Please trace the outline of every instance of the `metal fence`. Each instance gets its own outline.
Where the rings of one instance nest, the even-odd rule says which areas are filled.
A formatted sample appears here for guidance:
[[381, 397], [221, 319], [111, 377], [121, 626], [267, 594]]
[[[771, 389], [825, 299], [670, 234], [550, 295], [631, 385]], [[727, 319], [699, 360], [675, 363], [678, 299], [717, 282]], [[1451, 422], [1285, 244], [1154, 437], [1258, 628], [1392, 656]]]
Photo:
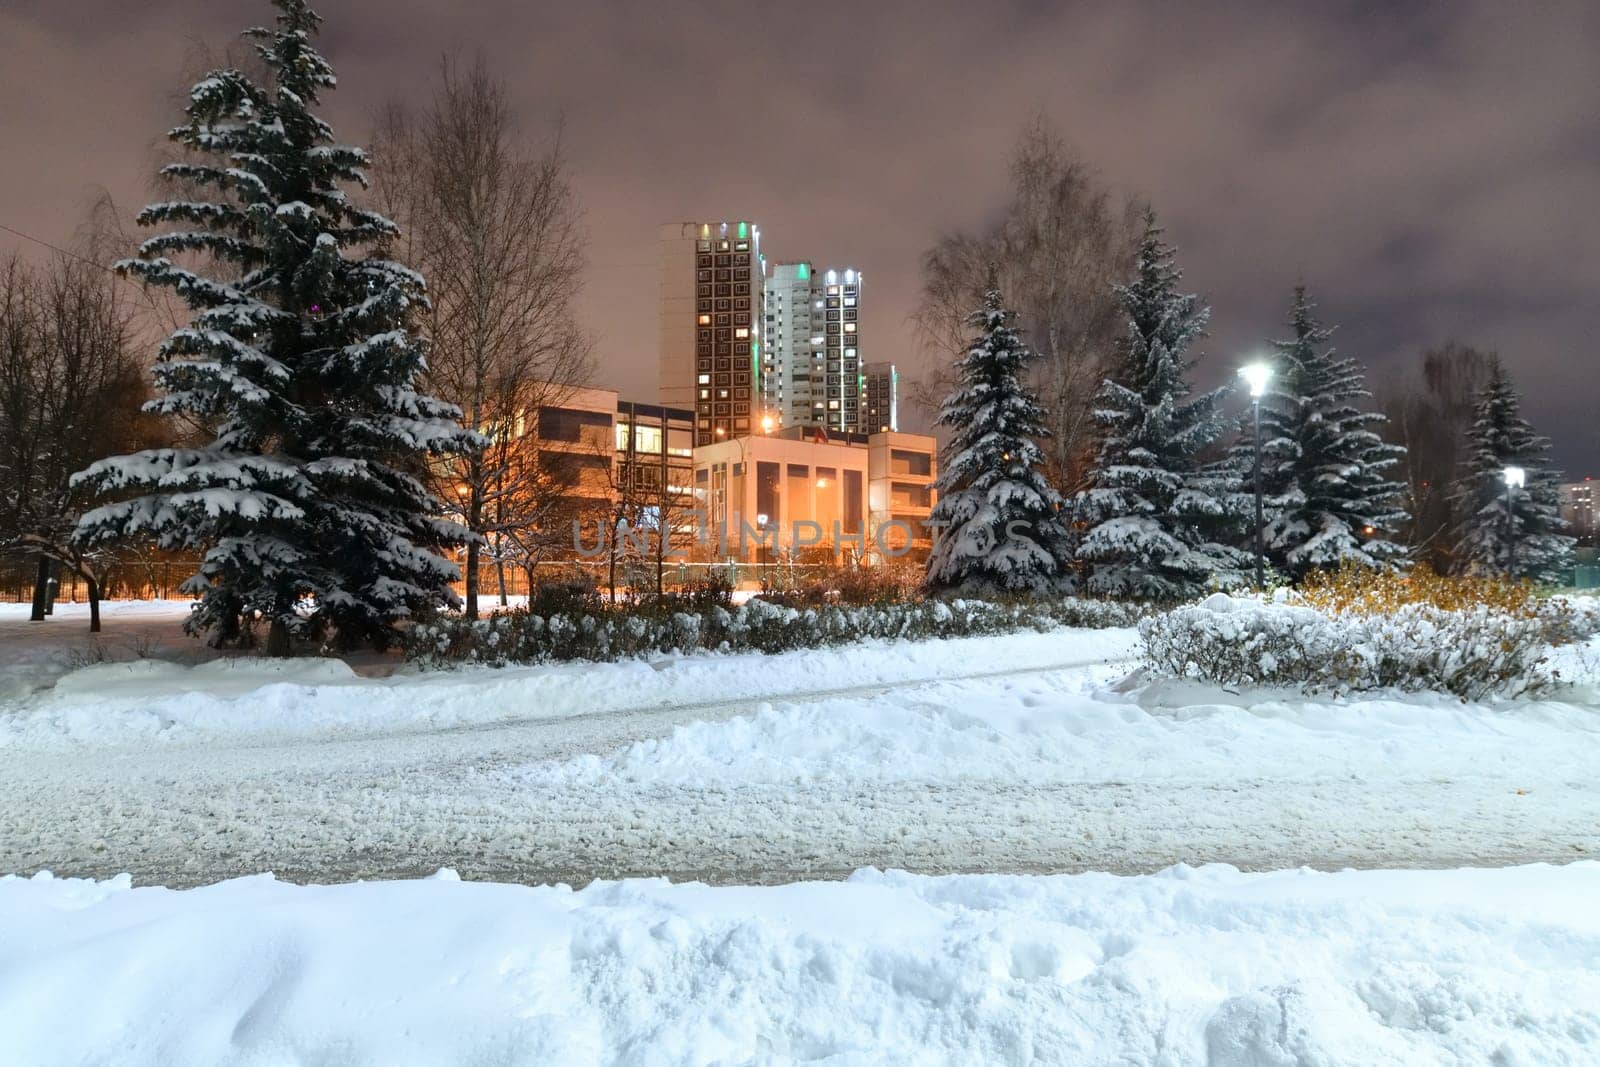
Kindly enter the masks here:
[[[100, 595], [102, 600], [192, 599], [177, 588], [196, 572], [195, 561], [152, 561], [118, 563], [103, 568]], [[37, 571], [36, 565], [0, 565], [0, 599], [9, 602], [28, 602], [32, 600]], [[53, 572], [58, 585], [56, 598], [58, 602], [78, 603], [88, 601], [87, 584], [81, 577], [59, 565]]]
[[[740, 564], [668, 561], [662, 572], [662, 585], [670, 590], [716, 578], [738, 587], [760, 586], [792, 588], [823, 577], [831, 569], [824, 566], [793, 564], [784, 561]], [[103, 569], [102, 600], [193, 599], [178, 587], [196, 572], [196, 561], [167, 560], [119, 563]], [[535, 566], [532, 585], [583, 580], [603, 590], [608, 586], [608, 565], [604, 560], [549, 561]], [[528, 572], [520, 566], [507, 565], [502, 569], [490, 560], [479, 567], [479, 596], [486, 599], [523, 598], [531, 592]], [[35, 566], [0, 565], [0, 600], [23, 604], [32, 600], [36, 570]], [[654, 564], [644, 560], [618, 563], [616, 576], [619, 589], [634, 588], [654, 590], [656, 579]], [[87, 585], [80, 576], [57, 567], [57, 602], [82, 603], [88, 600]], [[1600, 590], [1600, 563], [1578, 565], [1568, 587], [1584, 592]], [[465, 592], [464, 580], [454, 585], [458, 595]]]
[[[670, 590], [716, 578], [738, 586], [791, 586], [822, 577], [829, 568], [783, 562], [732, 564], [670, 561], [662, 568], [662, 586]], [[101, 600], [194, 599], [179, 587], [197, 571], [197, 561], [166, 560], [118, 563], [102, 568]], [[583, 580], [603, 590], [608, 586], [609, 568], [605, 560], [552, 561], [535, 565], [532, 584]], [[490, 599], [527, 597], [530, 591], [529, 573], [524, 568], [507, 564], [503, 569], [490, 560], [479, 567], [479, 596]], [[0, 565], [0, 600], [16, 603], [31, 602], [37, 571], [33, 564]], [[653, 562], [626, 561], [618, 563], [616, 577], [619, 589], [631, 587], [653, 590], [657, 579]], [[81, 577], [58, 566], [55, 570], [58, 603], [83, 603], [88, 601], [87, 585]], [[465, 584], [462, 580], [453, 586], [458, 594], [465, 594]]]

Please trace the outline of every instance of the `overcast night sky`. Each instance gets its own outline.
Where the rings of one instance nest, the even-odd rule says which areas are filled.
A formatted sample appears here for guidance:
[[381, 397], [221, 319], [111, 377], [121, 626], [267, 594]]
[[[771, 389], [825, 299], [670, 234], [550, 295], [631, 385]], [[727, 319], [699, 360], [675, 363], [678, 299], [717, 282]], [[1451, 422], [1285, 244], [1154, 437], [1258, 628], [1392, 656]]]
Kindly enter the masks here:
[[[443, 49], [480, 50], [509, 83], [531, 139], [543, 138], [557, 113], [566, 115], [571, 156], [593, 243], [584, 314], [597, 339], [601, 382], [649, 400], [655, 385], [655, 234], [658, 223], [704, 217], [757, 220], [769, 259], [800, 257], [864, 270], [866, 358], [893, 358], [913, 377], [924, 365], [906, 318], [916, 301], [919, 256], [942, 231], [981, 225], [1005, 199], [1005, 157], [1022, 121], [1040, 109], [1111, 185], [1152, 198], [1178, 248], [1187, 283], [1213, 302], [1204, 376], [1215, 381], [1279, 328], [1292, 284], [1310, 284], [1343, 352], [1366, 361], [1377, 385], [1412, 367], [1421, 348], [1452, 338], [1499, 351], [1528, 395], [1526, 414], [1556, 442], [1557, 459], [1571, 474], [1600, 473], [1600, 256], [1600, 4], [1259, 4], [1137, 6], [1128, 4], [641, 4], [326, 0], [321, 46], [342, 80], [324, 108], [343, 140], [364, 141], [374, 108], [391, 96], [421, 97]], [[130, 217], [147, 196], [155, 144], [178, 116], [195, 41], [225, 46], [243, 26], [271, 20], [265, 1], [147, 2], [4, 0], [0, 19], [0, 223], [57, 243], [67, 239], [97, 185], [108, 187]], [[0, 232], [0, 254], [18, 244]]]

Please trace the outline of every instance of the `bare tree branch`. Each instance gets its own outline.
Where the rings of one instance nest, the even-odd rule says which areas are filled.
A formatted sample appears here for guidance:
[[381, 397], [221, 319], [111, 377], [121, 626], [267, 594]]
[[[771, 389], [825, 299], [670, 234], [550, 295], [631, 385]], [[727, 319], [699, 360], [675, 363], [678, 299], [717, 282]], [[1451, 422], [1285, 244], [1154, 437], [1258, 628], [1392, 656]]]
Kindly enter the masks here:
[[434, 472], [439, 498], [459, 504], [462, 522], [483, 540], [468, 546], [466, 614], [477, 614], [479, 562], [485, 543], [500, 560], [507, 544], [535, 543], [526, 530], [539, 525], [551, 508], [543, 489], [558, 492], [559, 486], [540, 473], [537, 450], [524, 441], [528, 420], [587, 380], [591, 369], [588, 342], [576, 320], [574, 302], [582, 282], [585, 249], [582, 219], [564, 155], [561, 124], [539, 153], [521, 147], [504, 88], [479, 59], [466, 68], [446, 57], [430, 105], [416, 116], [393, 104], [381, 115], [375, 143], [375, 197], [403, 231], [390, 253], [423, 271], [432, 299], [422, 325], [432, 347], [426, 381], [432, 392], [462, 407], [465, 422], [489, 438], [489, 448], [441, 466]]
[[1138, 234], [1142, 204], [1131, 198], [1116, 200], [1040, 114], [1022, 130], [1010, 161], [1011, 199], [1001, 219], [983, 232], [946, 234], [923, 258], [923, 295], [914, 319], [923, 342], [936, 354], [939, 370], [910, 389], [913, 402], [935, 412], [952, 385], [948, 367], [967, 347], [965, 318], [981, 301], [984, 289], [995, 283], [1018, 313], [1020, 330], [1038, 356], [1034, 383], [1047, 410], [1052, 436], [1044, 445], [1055, 483], [1069, 490], [1077, 484], [1092, 444], [1091, 401], [1103, 378], [1122, 324], [1112, 286], [1126, 278]]

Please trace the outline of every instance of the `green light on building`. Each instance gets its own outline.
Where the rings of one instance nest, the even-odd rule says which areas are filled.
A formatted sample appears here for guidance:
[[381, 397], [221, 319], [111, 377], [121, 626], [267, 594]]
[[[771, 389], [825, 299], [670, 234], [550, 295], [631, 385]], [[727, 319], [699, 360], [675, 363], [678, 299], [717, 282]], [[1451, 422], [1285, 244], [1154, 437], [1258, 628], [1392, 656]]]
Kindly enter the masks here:
[[797, 278], [800, 280], [804, 280], [809, 278], [809, 267], [804, 263], [799, 263], [797, 269]]
[[746, 222], [739, 222], [737, 228], [737, 238], [744, 239], [748, 237], [748, 227]]

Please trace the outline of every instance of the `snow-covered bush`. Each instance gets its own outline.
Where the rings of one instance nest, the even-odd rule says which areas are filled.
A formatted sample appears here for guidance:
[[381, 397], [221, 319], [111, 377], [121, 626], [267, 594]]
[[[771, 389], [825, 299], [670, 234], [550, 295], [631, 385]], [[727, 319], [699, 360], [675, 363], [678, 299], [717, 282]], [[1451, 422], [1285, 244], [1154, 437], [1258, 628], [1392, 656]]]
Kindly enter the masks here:
[[1145, 610], [1138, 605], [1075, 598], [1010, 602], [952, 599], [865, 605], [827, 604], [794, 608], [755, 598], [743, 605], [652, 603], [593, 606], [546, 615], [519, 609], [475, 620], [451, 617], [417, 625], [408, 636], [407, 657], [428, 666], [474, 663], [493, 665], [575, 660], [606, 661], [648, 654], [682, 654], [706, 651], [756, 651], [770, 653], [847, 644], [869, 639], [933, 639], [1068, 627], [1100, 628], [1134, 625]]
[[1157, 671], [1232, 686], [1286, 686], [1309, 692], [1340, 692], [1384, 688], [1452, 693], [1464, 699], [1541, 694], [1561, 682], [1547, 658], [1554, 619], [1572, 617], [1553, 606], [1540, 613], [1519, 614], [1483, 604], [1448, 610], [1429, 603], [1404, 603], [1385, 613], [1325, 610], [1302, 605], [1238, 599], [1219, 594], [1204, 601], [1145, 619], [1140, 625], [1146, 662]]
[[1538, 597], [1529, 583], [1497, 575], [1439, 575], [1424, 563], [1402, 572], [1347, 563], [1336, 569], [1312, 572], [1301, 584], [1294, 601], [1331, 615], [1388, 616], [1408, 607], [1421, 605], [1452, 613], [1483, 611], [1538, 621], [1548, 644], [1564, 645], [1600, 634], [1600, 603], [1591, 598], [1562, 596]]

